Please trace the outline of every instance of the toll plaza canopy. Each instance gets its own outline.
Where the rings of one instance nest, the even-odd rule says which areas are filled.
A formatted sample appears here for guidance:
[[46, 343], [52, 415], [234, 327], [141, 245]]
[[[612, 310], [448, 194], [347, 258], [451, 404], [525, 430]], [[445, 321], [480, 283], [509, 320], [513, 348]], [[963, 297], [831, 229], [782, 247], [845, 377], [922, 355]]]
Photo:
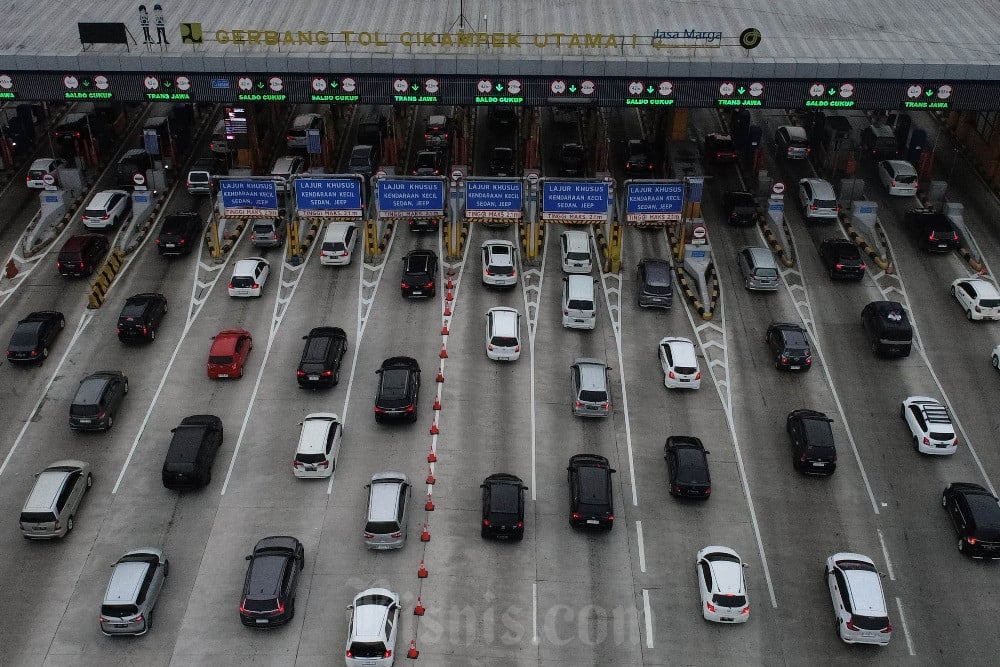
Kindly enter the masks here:
[[6, 29], [0, 39], [0, 99], [50, 100], [83, 99], [301, 102], [471, 104], [583, 104], [618, 105], [994, 109], [1000, 106], [1000, 3], [990, 0], [896, 0], [888, 4], [861, 0], [744, 0], [725, 7], [709, 2], [670, 3], [663, 0], [505, 0], [298, 0], [272, 3], [241, 0], [189, 0], [141, 5], [134, 0], [41, 3], [36, 0], [11, 0], [5, 6]]

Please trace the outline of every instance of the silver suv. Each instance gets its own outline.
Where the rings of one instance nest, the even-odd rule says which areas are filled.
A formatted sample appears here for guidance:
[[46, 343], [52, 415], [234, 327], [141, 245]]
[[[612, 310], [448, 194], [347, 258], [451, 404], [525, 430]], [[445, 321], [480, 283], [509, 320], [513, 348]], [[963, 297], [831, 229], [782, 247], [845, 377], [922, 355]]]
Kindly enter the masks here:
[[611, 413], [611, 396], [609, 386], [608, 373], [611, 369], [602, 361], [592, 358], [577, 358], [571, 367], [573, 410], [574, 416], [589, 417], [608, 417]]
[[410, 494], [410, 485], [405, 474], [398, 472], [387, 471], [373, 474], [370, 484], [366, 485], [369, 494], [367, 514], [363, 537], [366, 546], [371, 549], [382, 550], [403, 548], [407, 533], [407, 522]]
[[35, 483], [21, 512], [19, 523], [23, 536], [28, 539], [44, 539], [61, 538], [73, 529], [75, 516], [85, 494], [91, 487], [93, 482], [90, 464], [79, 460], [60, 460], [52, 464], [36, 476]]
[[113, 566], [112, 574], [101, 607], [99, 620], [101, 632], [107, 636], [118, 635], [143, 635], [152, 627], [153, 609], [157, 601], [165, 579], [169, 572], [169, 563], [162, 551], [151, 546], [128, 551]]

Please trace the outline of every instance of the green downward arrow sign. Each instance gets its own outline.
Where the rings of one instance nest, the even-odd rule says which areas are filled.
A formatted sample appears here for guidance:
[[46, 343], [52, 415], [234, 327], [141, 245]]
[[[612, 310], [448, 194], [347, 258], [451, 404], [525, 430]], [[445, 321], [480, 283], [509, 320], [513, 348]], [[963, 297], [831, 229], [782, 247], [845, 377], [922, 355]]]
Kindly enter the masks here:
[[934, 94], [933, 90], [928, 89], [924, 94], [928, 97], [930, 97]]
[[827, 92], [829, 96], [831, 96], [835, 95], [837, 89], [830, 87]]
[[331, 89], [335, 89], [339, 85], [337, 81], [336, 80], [332, 80], [329, 84]]
[[571, 84], [568, 89], [571, 93], [575, 93], [577, 89], [577, 87], [576, 86]]
[[649, 85], [648, 87], [647, 85], [646, 92], [650, 94], [651, 94], [654, 92], [655, 88], [651, 85]]
[[504, 89], [504, 85], [499, 83], [495, 85], [496, 89], [498, 92], [502, 92]]
[[415, 91], [419, 90], [419, 84], [412, 84], [411, 87], [413, 91]]
[[264, 87], [264, 83], [261, 81], [260, 80], [257, 84], [257, 86], [259, 89], [263, 89]]
[[742, 95], [743, 94], [746, 92], [746, 88], [745, 88], [741, 86], [737, 90], [738, 93]]
[[164, 88], [170, 88], [172, 85], [173, 84], [169, 81], [164, 81], [162, 84]]
[[89, 80], [86, 79], [82, 82], [84, 87], [89, 87], [91, 84]]

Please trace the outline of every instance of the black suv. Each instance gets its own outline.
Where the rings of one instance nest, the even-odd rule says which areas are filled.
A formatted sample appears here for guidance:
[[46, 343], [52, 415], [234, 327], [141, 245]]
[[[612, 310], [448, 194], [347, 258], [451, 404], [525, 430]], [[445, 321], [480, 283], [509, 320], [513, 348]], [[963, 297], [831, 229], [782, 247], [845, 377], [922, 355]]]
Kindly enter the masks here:
[[856, 280], [863, 280], [867, 266], [861, 255], [859, 247], [853, 241], [843, 238], [829, 238], [820, 243], [819, 252], [822, 262], [832, 280], [841, 279]]
[[128, 297], [119, 316], [116, 330], [119, 340], [124, 342], [139, 340], [154, 340], [159, 325], [167, 310], [167, 298], [161, 293], [142, 293]]
[[707, 135], [705, 141], [705, 156], [708, 161], [718, 163], [724, 163], [735, 162], [738, 157], [735, 144], [731, 136], [723, 134], [712, 133]]
[[862, 311], [860, 321], [870, 348], [876, 356], [893, 357], [907, 357], [910, 353], [912, 342], [912, 329], [905, 310], [900, 303], [892, 301], [874, 301], [866, 305]]
[[114, 418], [128, 390], [128, 378], [120, 371], [100, 371], [92, 374], [80, 381], [76, 394], [70, 406], [69, 425], [72, 430], [109, 430], [113, 425]]
[[760, 214], [757, 202], [752, 193], [743, 191], [729, 191], [724, 194], [724, 207], [728, 217], [727, 219], [730, 225], [752, 225], [757, 222]]
[[586, 166], [586, 159], [584, 147], [580, 144], [576, 143], [563, 143], [560, 149], [558, 160], [558, 172], [559, 176], [563, 176], [578, 177], [585, 176]]
[[997, 499], [979, 484], [971, 483], [953, 482], [945, 488], [942, 495], [942, 505], [947, 512], [958, 535], [958, 550], [972, 557], [992, 559], [1000, 558], [1000, 506]]
[[514, 154], [514, 150], [509, 147], [502, 147], [498, 146], [493, 148], [490, 158], [488, 176], [494, 176], [507, 177], [516, 175], [516, 171]]
[[517, 113], [514, 106], [510, 105], [498, 105], [489, 108], [488, 118], [494, 125], [501, 126], [516, 126], [517, 122]]
[[959, 247], [960, 241], [958, 233], [950, 219], [944, 213], [927, 210], [917, 209], [906, 213], [904, 221], [905, 226], [916, 240], [921, 249], [932, 252], [945, 252]]
[[795, 370], [807, 371], [811, 366], [812, 359], [810, 346], [806, 330], [800, 325], [792, 323], [771, 323], [767, 330], [765, 341], [769, 346], [773, 357], [776, 369]]
[[567, 468], [570, 504], [570, 525], [576, 527], [602, 527], [609, 531], [613, 528], [614, 516], [611, 475], [616, 472], [610, 466], [607, 458], [594, 454], [578, 454], [571, 457]]
[[105, 259], [111, 249], [110, 241], [102, 234], [82, 234], [72, 236], [65, 242], [57, 257], [57, 269], [62, 276], [79, 278], [93, 274]]
[[193, 249], [203, 228], [203, 222], [201, 216], [196, 212], [181, 212], [167, 216], [155, 241], [160, 256], [188, 254]]
[[417, 416], [417, 405], [420, 382], [420, 368], [418, 362], [410, 357], [400, 356], [386, 359], [377, 372], [379, 379], [374, 408], [376, 422], [404, 419], [415, 423]]
[[436, 294], [435, 281], [438, 269], [438, 260], [436, 254], [430, 250], [412, 250], [403, 259], [403, 272], [400, 284], [402, 296], [407, 297], [421, 296], [432, 297]]
[[184, 418], [178, 426], [171, 430], [172, 437], [161, 472], [161, 479], [164, 487], [175, 490], [192, 489], [206, 486], [211, 482], [213, 465], [216, 454], [222, 443], [224, 430], [222, 420], [216, 415], [193, 415]]
[[12, 334], [6, 353], [7, 360], [16, 363], [36, 363], [41, 364], [49, 354], [49, 350], [58, 334], [65, 326], [65, 319], [62, 313], [57, 311], [38, 311], [29, 314], [26, 318], [20, 320]]
[[343, 329], [336, 327], [317, 327], [310, 330], [309, 334], [303, 337], [305, 343], [296, 374], [299, 386], [307, 388], [328, 387], [338, 384], [340, 371], [341, 361], [347, 349], [347, 336]]
[[421, 150], [416, 157], [414, 167], [411, 173], [418, 176], [434, 176], [441, 175], [444, 168], [444, 155], [442, 151], [436, 150]]
[[625, 152], [625, 160], [624, 171], [627, 176], [638, 177], [653, 178], [654, 174], [654, 166], [651, 148], [647, 142], [639, 139], [630, 139], [626, 141]]
[[300, 541], [290, 536], [271, 536], [259, 540], [252, 553], [245, 558], [249, 562], [239, 609], [242, 624], [249, 627], [269, 627], [285, 624], [295, 616], [295, 594], [300, 571], [304, 568], [304, 548]]
[[482, 490], [482, 514], [481, 537], [522, 540], [524, 531], [524, 492], [527, 488], [519, 477], [504, 473], [497, 473], [486, 478], [481, 486]]
[[667, 309], [672, 307], [673, 290], [672, 279], [672, 271], [668, 261], [656, 258], [644, 258], [637, 265], [637, 302], [640, 307], [655, 307]]
[[798, 409], [788, 414], [786, 421], [786, 430], [791, 440], [793, 453], [793, 467], [800, 472], [812, 474], [831, 475], [835, 472], [837, 457], [831, 426], [832, 420], [823, 413], [814, 410]]
[[711, 495], [711, 481], [707, 458], [708, 453], [699, 439], [692, 436], [669, 436], [666, 441], [664, 449], [664, 457], [667, 463], [668, 473], [669, 491], [672, 496], [706, 499]]

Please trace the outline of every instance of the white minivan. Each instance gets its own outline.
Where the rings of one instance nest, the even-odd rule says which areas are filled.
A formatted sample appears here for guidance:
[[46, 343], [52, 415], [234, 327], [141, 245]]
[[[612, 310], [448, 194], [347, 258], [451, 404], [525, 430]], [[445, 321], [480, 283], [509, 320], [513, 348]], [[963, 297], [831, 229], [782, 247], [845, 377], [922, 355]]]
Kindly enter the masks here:
[[596, 325], [595, 279], [588, 275], [572, 274], [563, 278], [563, 283], [561, 310], [562, 314], [562, 326], [567, 328], [584, 329], [594, 329]]
[[591, 273], [592, 263], [589, 234], [585, 231], [574, 230], [561, 233], [560, 238], [560, 244], [562, 268], [565, 273], [574, 274], [579, 274]]
[[348, 222], [330, 223], [324, 235], [320, 249], [320, 264], [329, 266], [342, 265], [347, 265], [351, 263], [358, 234], [358, 229], [356, 224]]
[[520, 343], [520, 314], [516, 309], [505, 307], [496, 307], [490, 309], [487, 314], [487, 355], [489, 359], [500, 361], [516, 361], [519, 357], [521, 348]]

